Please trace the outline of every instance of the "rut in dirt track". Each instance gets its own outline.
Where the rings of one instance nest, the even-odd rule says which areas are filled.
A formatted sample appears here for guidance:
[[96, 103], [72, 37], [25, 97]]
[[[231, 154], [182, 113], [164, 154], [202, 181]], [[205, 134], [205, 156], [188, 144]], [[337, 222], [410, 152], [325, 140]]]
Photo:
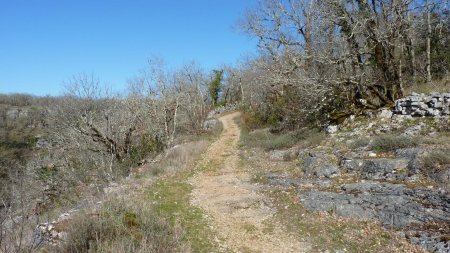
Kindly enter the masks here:
[[191, 203], [203, 209], [209, 219], [210, 225], [216, 234], [220, 244], [226, 249], [235, 252], [306, 252], [310, 248], [307, 243], [301, 242], [288, 235], [280, 224], [271, 219], [276, 212], [264, 202], [264, 197], [260, 194], [258, 186], [250, 183], [250, 174], [245, 172], [238, 164], [239, 159], [237, 146], [240, 136], [240, 129], [234, 119], [241, 116], [238, 111], [224, 116], [219, 119], [223, 125], [223, 131], [218, 140], [211, 145], [198, 165], [210, 168], [204, 172], [199, 173], [189, 180], [194, 187], [191, 198]]

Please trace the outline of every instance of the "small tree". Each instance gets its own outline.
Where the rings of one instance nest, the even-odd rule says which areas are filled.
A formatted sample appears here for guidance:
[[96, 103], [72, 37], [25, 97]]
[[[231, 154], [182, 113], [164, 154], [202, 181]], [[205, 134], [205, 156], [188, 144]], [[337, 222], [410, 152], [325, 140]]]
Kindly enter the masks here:
[[216, 106], [218, 102], [219, 96], [219, 94], [221, 90], [223, 75], [223, 70], [214, 70], [214, 74], [213, 78], [209, 84], [208, 87], [209, 92], [212, 100], [213, 106]]

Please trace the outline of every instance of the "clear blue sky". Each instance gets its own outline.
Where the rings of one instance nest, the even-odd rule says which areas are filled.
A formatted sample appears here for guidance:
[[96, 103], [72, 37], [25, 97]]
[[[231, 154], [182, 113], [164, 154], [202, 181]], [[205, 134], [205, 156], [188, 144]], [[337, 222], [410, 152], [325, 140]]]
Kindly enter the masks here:
[[0, 93], [23, 92], [38, 95], [58, 95], [62, 90], [62, 82], [79, 72], [93, 73], [103, 81], [119, 90], [125, 89], [127, 80], [137, 74], [139, 69], [144, 67], [148, 58], [155, 55], [163, 58], [171, 67], [175, 68], [194, 59], [208, 70], [225, 63], [232, 64], [242, 56], [255, 50], [256, 43], [232, 28], [245, 10], [255, 4], [256, 0], [33, 0], [0, 0]]

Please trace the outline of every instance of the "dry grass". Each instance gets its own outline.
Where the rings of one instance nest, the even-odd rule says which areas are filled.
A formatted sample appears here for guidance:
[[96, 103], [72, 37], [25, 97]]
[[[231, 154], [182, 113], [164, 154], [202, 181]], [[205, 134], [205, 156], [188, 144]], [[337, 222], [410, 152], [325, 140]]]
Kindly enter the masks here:
[[[191, 169], [200, 155], [209, 147], [209, 142], [203, 140], [178, 145], [161, 154], [157, 162], [145, 165], [136, 172], [132, 180], [122, 182], [123, 185], [128, 184], [135, 186], [129, 188], [125, 187], [115, 196], [109, 196], [95, 212], [85, 211], [76, 214], [72, 220], [68, 229], [69, 238], [61, 247], [50, 250], [56, 252], [162, 252], [191, 252], [191, 238], [184, 233], [188, 229], [181, 223], [166, 215], [166, 211], [161, 211], [161, 206], [153, 197], [156, 192], [166, 200], [163, 202], [170, 202], [173, 196], [184, 199], [188, 194], [187, 189], [173, 185], [184, 183], [178, 180], [178, 175], [182, 175]], [[154, 178], [157, 173], [159, 180], [149, 180], [158, 183], [145, 184], [150, 178]], [[185, 203], [187, 209], [190, 203]], [[201, 215], [195, 218], [201, 219]], [[171, 185], [165, 188], [167, 184]]]
[[369, 146], [371, 139], [369, 138], [360, 137], [353, 140], [352, 141], [349, 145], [350, 148], [352, 149], [356, 149], [365, 147]]
[[418, 93], [423, 93], [428, 94], [431, 92], [450, 92], [450, 77], [448, 76], [442, 79], [443, 80], [434, 81], [430, 84], [422, 83], [415, 85], [408, 86], [405, 90], [405, 95], [409, 95], [413, 92]]
[[273, 188], [266, 193], [271, 197], [278, 211], [275, 220], [283, 223], [289, 232], [294, 233], [312, 243], [313, 252], [323, 252], [327, 251], [332, 252], [339, 250], [346, 252], [354, 252], [356, 253], [365, 252], [425, 252], [420, 248], [400, 239], [395, 233], [384, 228], [378, 222], [339, 217], [331, 213], [323, 212], [322, 213], [310, 212], [303, 208], [298, 201], [298, 191], [294, 189]]
[[423, 166], [425, 169], [430, 168], [428, 169], [435, 168], [442, 168], [446, 166], [450, 166], [450, 152], [448, 151], [444, 151], [441, 150], [437, 151], [433, 151], [423, 158]]
[[421, 138], [417, 137], [400, 136], [382, 135], [384, 136], [375, 137], [370, 145], [370, 148], [376, 151], [381, 152], [386, 152], [393, 151], [397, 149], [414, 147], [418, 146], [421, 142]]
[[450, 150], [436, 150], [429, 153], [424, 157], [422, 158], [421, 165], [421, 169], [422, 173], [423, 173], [431, 179], [436, 179], [436, 181], [442, 181], [437, 177], [436, 176], [442, 173], [445, 173], [445, 171], [450, 169]]
[[168, 151], [167, 156], [171, 159], [165, 159], [162, 163], [171, 168], [179, 167], [174, 174], [161, 180], [146, 190], [145, 195], [148, 202], [152, 203], [154, 209], [158, 216], [164, 218], [173, 226], [179, 225], [183, 229], [184, 233], [183, 241], [189, 244], [193, 252], [217, 252], [217, 245], [211, 240], [212, 232], [205, 218], [203, 211], [190, 203], [190, 196], [193, 186], [188, 183], [188, 178], [192, 176], [196, 169], [201, 170], [206, 168], [201, 167], [195, 168], [195, 163], [206, 150], [208, 142], [200, 142], [194, 146], [198, 147], [183, 151], [179, 150]]
[[211, 141], [217, 138], [221, 133], [223, 129], [222, 123], [218, 120], [217, 123], [214, 128], [210, 129], [206, 131], [202, 130], [200, 132], [194, 133], [189, 133], [183, 134], [179, 136], [174, 140], [174, 144], [178, 145], [180, 144], [205, 140]]
[[169, 149], [163, 154], [162, 154], [157, 158], [158, 162], [144, 166], [145, 167], [140, 169], [149, 172], [152, 176], [163, 174], [166, 172], [172, 173], [186, 168], [193, 165], [195, 161], [206, 149], [209, 145], [209, 142], [205, 140], [200, 140], [198, 141], [190, 142], [182, 144], [177, 145]]
[[[133, 171], [132, 177], [119, 183], [118, 189], [114, 193], [95, 200], [94, 202], [103, 201], [101, 205], [90, 204], [85, 210], [75, 215], [69, 229], [69, 240], [59, 248], [45, 248], [46, 252], [186, 252], [190, 252], [191, 239], [183, 231], [190, 231], [177, 220], [172, 219], [162, 212], [159, 204], [153, 199], [155, 191], [163, 195], [185, 198], [190, 193], [185, 189], [174, 187], [160, 188], [168, 182], [180, 183], [177, 177], [190, 171], [196, 161], [209, 145], [209, 141], [201, 140], [175, 146], [159, 156], [156, 161], [142, 166]], [[89, 211], [89, 209], [95, 209], [100, 211]], [[186, 208], [190, 208], [188, 202]]]
[[104, 204], [99, 212], [95, 214], [79, 214], [73, 218], [69, 231], [69, 238], [56, 252], [66, 252], [70, 253], [81, 252], [115, 252], [119, 253], [138, 252], [190, 252], [189, 248], [185, 243], [181, 241], [182, 235], [181, 231], [175, 227], [171, 226], [164, 220], [158, 217], [145, 201], [138, 199], [131, 200], [112, 200]]
[[[325, 213], [311, 212], [304, 208], [298, 200], [302, 190], [297, 187], [279, 186], [269, 185], [268, 175], [278, 175], [282, 178], [288, 178], [293, 179], [301, 177], [301, 174], [295, 175], [299, 170], [295, 162], [274, 161], [265, 159], [266, 155], [261, 151], [254, 151], [243, 150], [244, 155], [241, 160], [241, 165], [245, 167], [248, 172], [252, 173], [253, 177], [253, 182], [263, 185], [264, 193], [270, 201], [272, 206], [277, 209], [277, 213], [273, 219], [267, 221], [268, 228], [273, 223], [280, 223], [284, 225], [287, 232], [303, 241], [311, 243], [312, 247], [311, 252], [333, 252], [337, 251], [361, 253], [362, 252], [425, 252], [420, 247], [410, 244], [404, 240], [400, 239], [394, 232], [387, 229], [377, 222], [339, 217], [332, 213], [323, 212]], [[332, 184], [328, 190], [339, 189], [343, 183], [349, 183], [353, 178], [334, 178]]]
[[243, 118], [236, 118], [236, 122], [241, 128], [241, 136], [240, 145], [241, 147], [252, 148], [258, 147], [268, 151], [273, 150], [289, 148], [294, 146], [298, 146], [303, 148], [317, 146], [324, 140], [326, 135], [322, 132], [317, 129], [304, 128], [294, 131], [284, 133], [276, 134], [272, 133], [267, 129], [262, 129], [254, 130], [250, 132], [251, 126], [246, 125], [242, 119]]
[[241, 143], [247, 147], [251, 148], [258, 147], [262, 148], [266, 150], [272, 150], [288, 148], [294, 146], [298, 141], [295, 135], [289, 133], [285, 134], [273, 134], [268, 131], [257, 130], [245, 135], [242, 140]]

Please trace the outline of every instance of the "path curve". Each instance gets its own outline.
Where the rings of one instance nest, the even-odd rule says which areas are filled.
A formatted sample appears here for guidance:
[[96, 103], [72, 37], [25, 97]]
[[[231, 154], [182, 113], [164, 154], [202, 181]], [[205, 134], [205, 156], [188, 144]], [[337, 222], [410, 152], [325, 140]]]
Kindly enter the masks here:
[[240, 136], [240, 130], [234, 119], [241, 116], [238, 111], [224, 116], [219, 119], [223, 125], [223, 131], [218, 140], [211, 145], [198, 165], [207, 168], [191, 178], [190, 182], [194, 187], [191, 197], [192, 204], [203, 209], [209, 220], [210, 225], [218, 236], [219, 243], [227, 249], [236, 252], [305, 252], [309, 248], [307, 243], [300, 242], [285, 233], [281, 225], [269, 220], [275, 214], [275, 210], [266, 205], [263, 196], [258, 193], [258, 186], [250, 183], [251, 176], [240, 168], [238, 163], [239, 159], [237, 146]]

